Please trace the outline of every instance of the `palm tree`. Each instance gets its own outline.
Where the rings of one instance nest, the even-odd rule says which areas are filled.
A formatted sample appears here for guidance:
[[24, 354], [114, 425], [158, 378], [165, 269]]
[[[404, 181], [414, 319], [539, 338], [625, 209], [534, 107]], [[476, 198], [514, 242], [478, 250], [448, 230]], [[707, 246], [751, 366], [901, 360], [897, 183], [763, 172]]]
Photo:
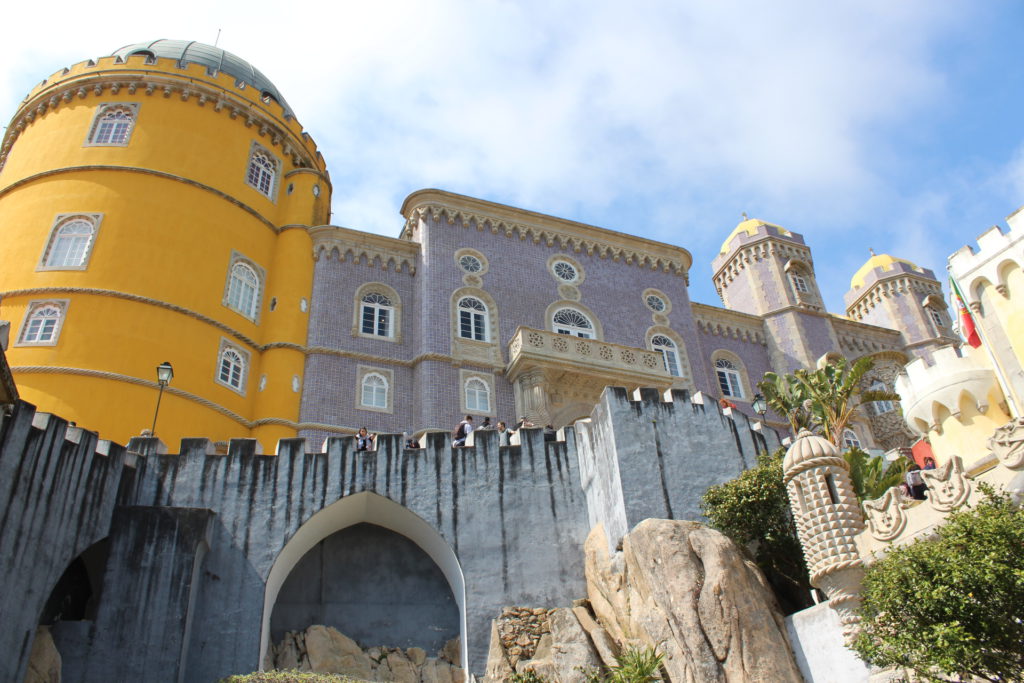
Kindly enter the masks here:
[[798, 370], [789, 376], [767, 373], [758, 387], [765, 395], [770, 407], [787, 418], [795, 435], [803, 428], [813, 425], [834, 445], [841, 448], [843, 435], [857, 409], [862, 403], [885, 400], [900, 401], [899, 395], [889, 391], [875, 390], [862, 390], [861, 381], [874, 364], [870, 357], [861, 357], [851, 364], [844, 358], [839, 358], [814, 371]]

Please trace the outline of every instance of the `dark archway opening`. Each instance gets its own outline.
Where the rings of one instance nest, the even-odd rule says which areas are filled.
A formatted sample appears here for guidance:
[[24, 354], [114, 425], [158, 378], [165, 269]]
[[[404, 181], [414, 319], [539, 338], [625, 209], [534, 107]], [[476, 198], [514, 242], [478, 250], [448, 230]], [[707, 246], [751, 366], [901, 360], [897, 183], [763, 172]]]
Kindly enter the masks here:
[[59, 621], [78, 621], [95, 619], [100, 597], [103, 576], [109, 554], [109, 539], [104, 539], [92, 545], [70, 563], [56, 583], [42, 610], [39, 625], [51, 625]]
[[271, 615], [270, 634], [272, 642], [279, 642], [287, 631], [298, 631], [319, 624], [333, 627], [366, 647], [382, 645], [405, 648], [418, 647], [433, 653], [460, 634], [459, 610], [444, 574], [427, 553], [405, 536], [373, 524], [359, 523], [331, 534], [315, 546], [301, 558], [282, 585]]

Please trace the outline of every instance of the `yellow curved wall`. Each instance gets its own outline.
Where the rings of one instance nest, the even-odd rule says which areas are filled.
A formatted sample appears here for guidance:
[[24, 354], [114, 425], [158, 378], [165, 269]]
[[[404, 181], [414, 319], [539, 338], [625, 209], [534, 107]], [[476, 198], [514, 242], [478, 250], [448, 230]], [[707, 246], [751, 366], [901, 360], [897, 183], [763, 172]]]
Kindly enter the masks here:
[[[164, 360], [173, 363], [176, 375], [162, 398], [157, 433], [173, 450], [182, 437], [205, 436], [215, 440], [254, 436], [271, 453], [278, 438], [296, 436], [308, 315], [300, 304], [310, 298], [313, 262], [308, 226], [327, 222], [330, 188], [323, 162], [297, 122], [273, 102], [263, 103], [253, 88], [239, 89], [231, 75], [210, 76], [202, 65], [179, 68], [173, 59], [146, 65], [141, 55], [118, 65], [113, 58], [77, 65], [47, 80], [26, 98], [5, 138], [6, 159], [0, 174], [0, 264], [0, 318], [12, 321], [12, 340], [7, 356], [23, 399], [99, 432], [101, 437], [123, 442], [150, 426], [157, 398], [154, 367]], [[85, 270], [38, 270], [56, 215], [79, 212], [103, 215]], [[223, 304], [229, 266], [235, 251], [260, 266], [265, 275], [258, 319], [254, 322]], [[61, 332], [55, 346], [20, 346], [17, 342], [29, 302], [49, 299], [69, 301]], [[127, 146], [102, 147], [85, 145], [98, 106], [108, 103], [135, 103], [140, 108]], [[281, 163], [275, 196], [269, 199], [244, 182], [253, 142], [270, 151]], [[246, 389], [242, 394], [215, 381], [219, 349], [224, 339], [250, 355]], [[267, 388], [258, 390], [264, 374]]]

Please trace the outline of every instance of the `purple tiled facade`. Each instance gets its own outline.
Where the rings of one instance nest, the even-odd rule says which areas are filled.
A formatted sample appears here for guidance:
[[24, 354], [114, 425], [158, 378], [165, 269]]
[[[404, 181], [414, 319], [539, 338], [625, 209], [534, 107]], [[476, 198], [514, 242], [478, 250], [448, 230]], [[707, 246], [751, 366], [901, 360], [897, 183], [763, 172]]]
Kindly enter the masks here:
[[[465, 411], [465, 373], [472, 373], [491, 385], [489, 416], [512, 424], [517, 416], [516, 387], [505, 376], [511, 361], [509, 343], [519, 327], [552, 331], [551, 306], [562, 300], [593, 318], [598, 340], [648, 350], [653, 327], [668, 328], [679, 343], [682, 361], [689, 368], [684, 383], [673, 384], [717, 399], [723, 395], [713, 363], [717, 357], [737, 359], [744, 386], [743, 396], [728, 397], [747, 415], [757, 381], [768, 371], [786, 372], [811, 365], [830, 352], [852, 355], [840, 340], [836, 317], [823, 311], [809, 250], [801, 236], [764, 224], [751, 233], [739, 233], [715, 261], [716, 281], [727, 309], [693, 305], [688, 297], [688, 272], [617, 248], [637, 242], [650, 253], [686, 254], [684, 250], [573, 223], [563, 230], [558, 219], [436, 191], [438, 198], [426, 211], [406, 210], [407, 223], [400, 239], [386, 241], [409, 252], [415, 267], [381, 267], [387, 256], [324, 250], [315, 267], [302, 412], [303, 437], [319, 439], [365, 426], [372, 432], [412, 434], [454, 428]], [[844, 340], [859, 336], [864, 352], [901, 351], [950, 343], [922, 325], [931, 321], [914, 296], [897, 297], [893, 305], [873, 311], [863, 322], [888, 327], [865, 336], [866, 325], [844, 330]], [[399, 334], [393, 339], [358, 335], [354, 326], [358, 291], [370, 282], [384, 284], [395, 293]], [[488, 342], [458, 340], [456, 300], [466, 294], [486, 302], [491, 326]], [[360, 371], [377, 370], [391, 378], [388, 410], [367, 409], [360, 404]], [[576, 265], [582, 276], [568, 287], [552, 271], [551, 260], [558, 256]], [[660, 315], [646, 306], [643, 293], [651, 288], [665, 295], [670, 307]], [[467, 249], [485, 264], [480, 273], [466, 273], [455, 256]], [[809, 291], [796, 292], [790, 273], [801, 273]], [[873, 273], [872, 286], [892, 273]], [[883, 316], [889, 309], [902, 311], [897, 319]], [[543, 219], [555, 224], [541, 230], [536, 224]], [[866, 440], [875, 442], [865, 421]], [[472, 212], [459, 202], [473, 202]]]

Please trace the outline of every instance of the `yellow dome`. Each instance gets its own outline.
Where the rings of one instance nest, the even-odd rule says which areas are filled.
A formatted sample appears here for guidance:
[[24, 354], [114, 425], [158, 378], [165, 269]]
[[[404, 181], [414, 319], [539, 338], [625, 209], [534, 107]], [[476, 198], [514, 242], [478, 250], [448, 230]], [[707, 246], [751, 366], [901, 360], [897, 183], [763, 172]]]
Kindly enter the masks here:
[[877, 255], [872, 255], [856, 272], [851, 280], [851, 289], [858, 289], [864, 286], [866, 277], [873, 269], [880, 268], [884, 271], [892, 270], [893, 263], [902, 263], [910, 267], [915, 271], [922, 272], [922, 268], [908, 260], [894, 257], [888, 254], [879, 254]]
[[791, 232], [777, 225], [771, 224], [756, 218], [749, 218], [740, 222], [724, 241], [720, 250], [720, 254], [726, 253], [732, 240], [738, 235], [742, 233], [749, 235], [755, 234], [757, 228], [763, 225], [773, 227], [780, 231], [783, 235], [791, 236]]

